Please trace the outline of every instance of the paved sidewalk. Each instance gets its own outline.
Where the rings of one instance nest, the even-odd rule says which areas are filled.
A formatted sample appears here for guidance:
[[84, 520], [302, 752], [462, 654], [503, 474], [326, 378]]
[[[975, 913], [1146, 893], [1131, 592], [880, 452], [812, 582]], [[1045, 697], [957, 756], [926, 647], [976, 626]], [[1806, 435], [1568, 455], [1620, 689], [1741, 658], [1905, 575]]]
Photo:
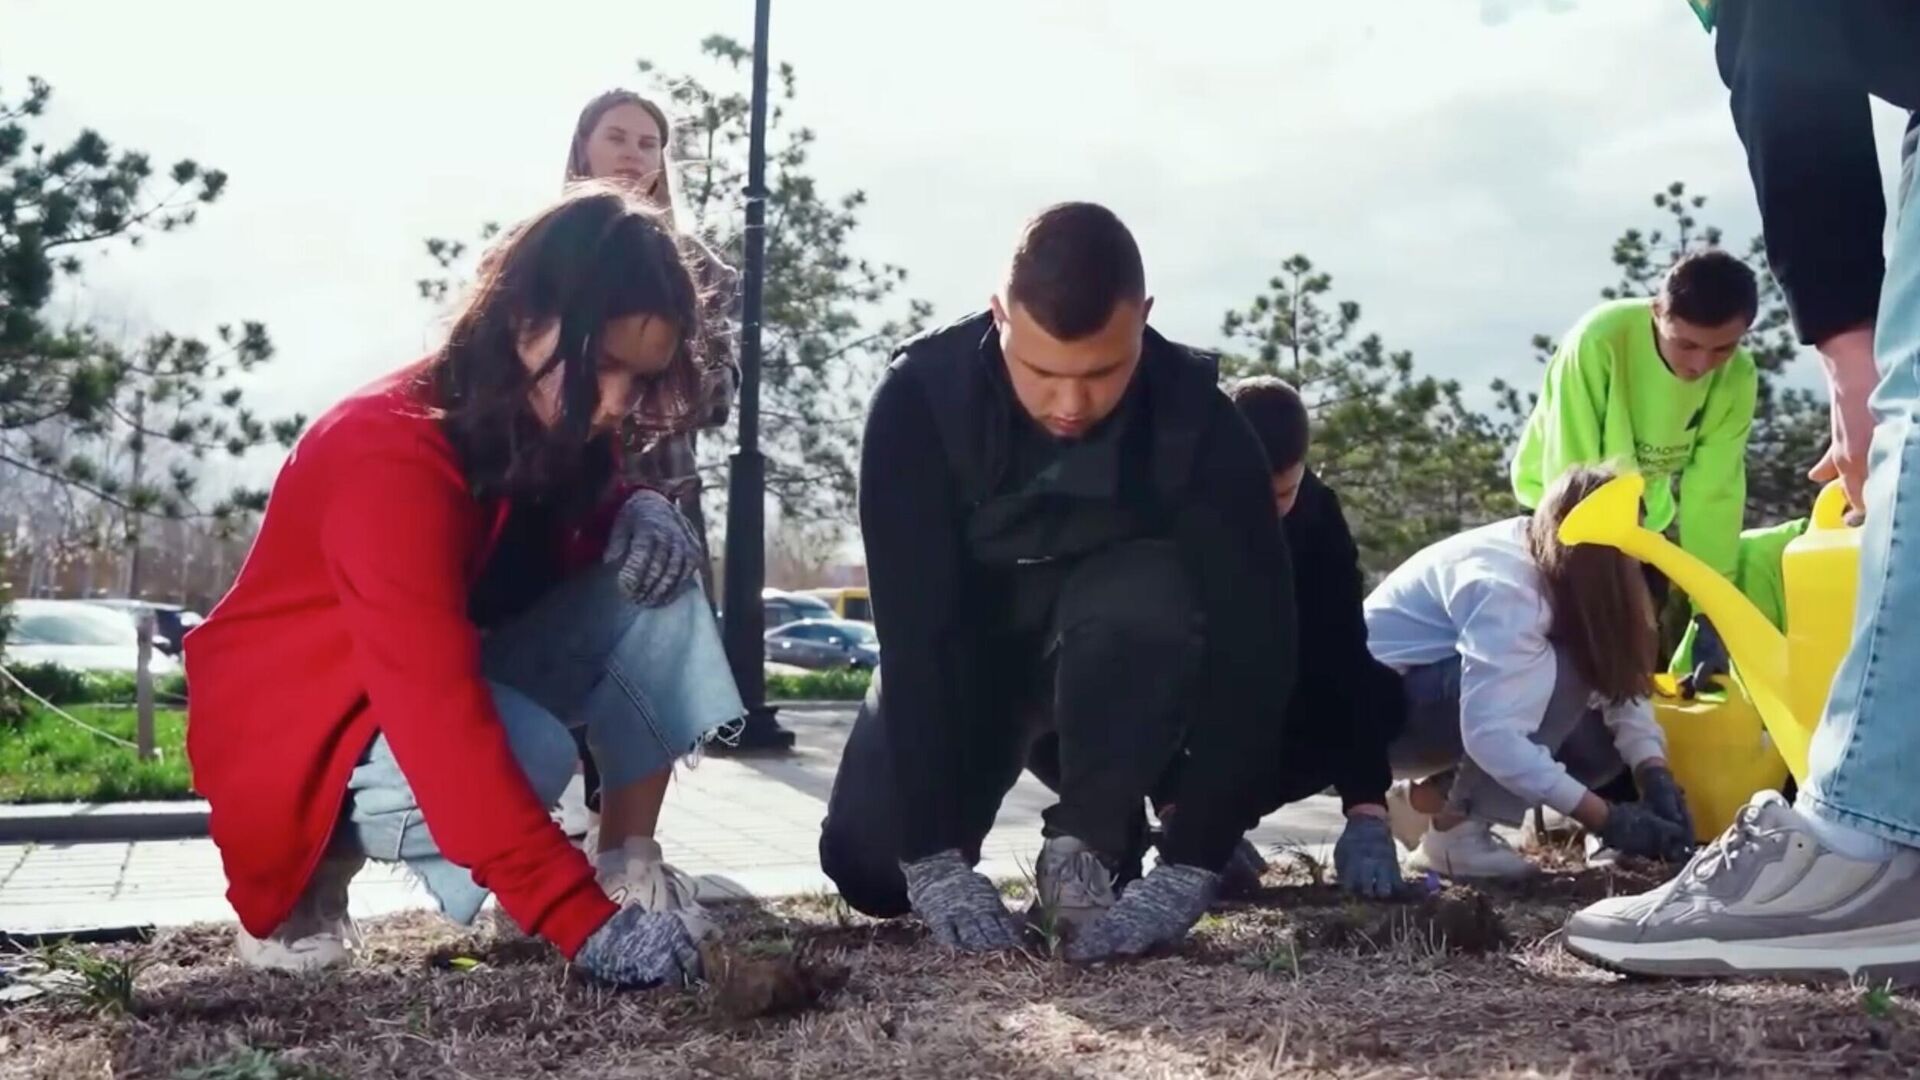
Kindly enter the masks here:
[[[797, 752], [785, 758], [708, 758], [679, 771], [661, 816], [661, 842], [669, 862], [700, 879], [703, 895], [713, 898], [794, 895], [831, 889], [818, 867], [816, 844], [826, 799], [853, 714], [851, 709], [783, 713], [782, 722], [798, 734]], [[216, 849], [205, 839], [0, 846], [0, 932], [46, 934], [105, 927], [162, 926], [232, 919]], [[1009, 797], [985, 846], [983, 871], [996, 878], [1022, 876], [1038, 849], [1041, 810], [1053, 801], [1049, 792], [1030, 778], [1024, 778]], [[1335, 840], [1342, 821], [1337, 800], [1319, 796], [1267, 818], [1254, 835], [1262, 850], [1284, 844], [1317, 849]], [[353, 912], [361, 919], [432, 904], [399, 867], [371, 862], [352, 885]]]

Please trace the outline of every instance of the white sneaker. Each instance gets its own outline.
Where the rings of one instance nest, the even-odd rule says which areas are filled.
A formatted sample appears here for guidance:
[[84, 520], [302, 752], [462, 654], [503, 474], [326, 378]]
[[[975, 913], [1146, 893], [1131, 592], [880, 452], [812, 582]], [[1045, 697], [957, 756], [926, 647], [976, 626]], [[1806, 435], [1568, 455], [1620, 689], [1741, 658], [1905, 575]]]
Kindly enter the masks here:
[[1517, 852], [1486, 823], [1469, 820], [1450, 829], [1430, 828], [1408, 859], [1408, 867], [1416, 873], [1432, 872], [1450, 878], [1507, 879], [1526, 877], [1537, 872], [1536, 867]]
[[600, 853], [595, 860], [597, 877], [610, 898], [622, 906], [635, 906], [650, 912], [679, 914], [697, 940], [718, 932], [706, 910], [697, 900], [698, 887], [694, 879], [665, 862], [658, 842], [652, 838], [636, 837], [627, 840], [621, 850]]
[[1411, 803], [1411, 781], [1397, 781], [1390, 786], [1386, 798], [1389, 828], [1396, 840], [1409, 851], [1416, 850], [1431, 827], [1431, 816], [1418, 810]]
[[241, 927], [235, 940], [239, 959], [250, 967], [291, 972], [308, 972], [346, 964], [362, 944], [362, 938], [348, 912], [348, 884], [365, 862], [364, 856], [327, 856], [320, 863], [295, 907], [281, 926], [265, 938], [256, 938]]
[[1586, 865], [1590, 867], [1611, 867], [1617, 865], [1622, 856], [1618, 850], [1606, 845], [1603, 839], [1596, 834], [1586, 833], [1583, 840], [1583, 846]]

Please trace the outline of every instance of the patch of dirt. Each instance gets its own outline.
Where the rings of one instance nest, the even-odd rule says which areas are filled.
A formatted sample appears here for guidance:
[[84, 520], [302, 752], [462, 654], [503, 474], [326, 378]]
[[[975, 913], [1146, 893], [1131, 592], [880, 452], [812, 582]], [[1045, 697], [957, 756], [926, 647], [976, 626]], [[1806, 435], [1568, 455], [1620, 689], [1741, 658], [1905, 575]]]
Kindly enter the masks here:
[[879, 924], [818, 900], [720, 909], [724, 943], [707, 950], [710, 982], [694, 991], [611, 992], [576, 978], [550, 949], [413, 915], [370, 924], [366, 957], [350, 970], [302, 978], [248, 971], [232, 961], [230, 929], [201, 927], [166, 933], [149, 942], [84, 947], [98, 959], [142, 964], [129, 1012], [102, 1011], [82, 998], [50, 995], [0, 1011], [0, 1077], [168, 1077], [218, 1064], [229, 1077], [607, 1077], [624, 1080], [676, 1077], [1205, 1077], [1574, 1075], [1656, 1077], [1890, 1075], [1920, 1072], [1920, 1007], [1907, 997], [1834, 986], [1628, 981], [1571, 959], [1552, 940], [1569, 911], [1595, 897], [1656, 884], [1666, 871], [1643, 867], [1581, 871], [1565, 865], [1525, 885], [1451, 890], [1398, 902], [1359, 903], [1303, 874], [1273, 873], [1252, 901], [1220, 906], [1173, 955], [1086, 969], [1035, 956], [955, 957], [932, 945], [913, 922]]
[[846, 987], [851, 971], [846, 965], [794, 949], [776, 948], [759, 951], [722, 942], [704, 944], [701, 949], [703, 973], [719, 1012], [739, 1021], [794, 1014], [813, 1008]]

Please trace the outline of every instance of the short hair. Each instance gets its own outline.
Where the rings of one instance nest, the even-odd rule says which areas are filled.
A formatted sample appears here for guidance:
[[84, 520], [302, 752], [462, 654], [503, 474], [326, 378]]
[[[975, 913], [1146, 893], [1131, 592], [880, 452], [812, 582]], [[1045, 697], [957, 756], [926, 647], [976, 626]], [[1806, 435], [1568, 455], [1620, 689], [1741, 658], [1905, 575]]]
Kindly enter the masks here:
[[1697, 326], [1714, 327], [1739, 319], [1751, 323], [1758, 314], [1758, 288], [1754, 273], [1742, 260], [1717, 247], [1689, 252], [1676, 261], [1663, 278], [1658, 297], [1661, 309], [1668, 315]]
[[1304, 403], [1296, 388], [1281, 379], [1269, 376], [1243, 378], [1231, 387], [1230, 396], [1265, 450], [1271, 470], [1276, 473], [1284, 471], [1304, 460], [1310, 441], [1310, 420]]
[[1067, 202], [1048, 207], [1026, 223], [1012, 260], [1007, 287], [1009, 304], [1020, 304], [1047, 333], [1066, 342], [1083, 339], [1104, 327], [1120, 301], [1141, 302], [1145, 299], [1144, 268], [1135, 238], [1114, 213], [1101, 205], [1085, 202]]

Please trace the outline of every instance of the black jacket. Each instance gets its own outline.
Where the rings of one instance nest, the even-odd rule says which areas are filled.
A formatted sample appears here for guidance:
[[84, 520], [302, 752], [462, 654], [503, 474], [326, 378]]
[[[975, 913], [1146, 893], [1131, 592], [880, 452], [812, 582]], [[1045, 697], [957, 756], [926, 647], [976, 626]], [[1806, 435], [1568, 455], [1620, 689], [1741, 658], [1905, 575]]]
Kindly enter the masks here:
[[1310, 470], [1304, 475], [1296, 503], [1283, 522], [1294, 569], [1295, 600], [1300, 622], [1297, 684], [1287, 716], [1286, 763], [1291, 770], [1331, 781], [1347, 809], [1359, 803], [1382, 804], [1391, 779], [1386, 748], [1398, 731], [1403, 712], [1397, 675], [1374, 660], [1368, 648], [1363, 608], [1365, 586], [1357, 550], [1336, 493]]
[[[1009, 571], [980, 558], [968, 529], [1006, 471], [1014, 402], [990, 315], [982, 313], [904, 344], [877, 389], [867, 418], [859, 503], [874, 613], [885, 651], [885, 713], [906, 819], [901, 857], [909, 860], [959, 845], [959, 786], [953, 773], [962, 725], [979, 722], [990, 681], [1009, 677], [982, 656], [986, 643], [1005, 632], [981, 601]], [[1181, 810], [1161, 851], [1172, 861], [1217, 869], [1238, 839], [1260, 770], [1279, 750], [1279, 727], [1272, 722], [1291, 694], [1294, 648], [1292, 575], [1261, 446], [1218, 387], [1212, 361], [1149, 330], [1134, 388], [1144, 396], [1134, 417], [1145, 453], [1127, 457], [1127, 488], [1148, 490], [1158, 511], [1151, 532], [1176, 543], [1189, 569], [1206, 625], [1205, 670], [1176, 798]]]
[[1882, 280], [1885, 209], [1868, 99], [1875, 96], [1908, 110], [1920, 109], [1920, 4], [1910, 0], [1720, 0], [1716, 47], [1719, 70], [1731, 93], [1733, 118], [1747, 153], [1763, 223], [1769, 263], [1786, 294], [1801, 341], [1812, 345], [1874, 319]]

